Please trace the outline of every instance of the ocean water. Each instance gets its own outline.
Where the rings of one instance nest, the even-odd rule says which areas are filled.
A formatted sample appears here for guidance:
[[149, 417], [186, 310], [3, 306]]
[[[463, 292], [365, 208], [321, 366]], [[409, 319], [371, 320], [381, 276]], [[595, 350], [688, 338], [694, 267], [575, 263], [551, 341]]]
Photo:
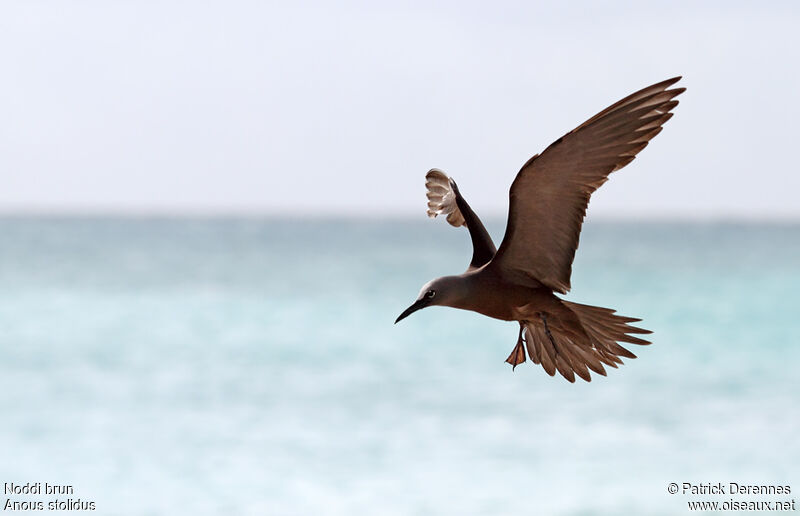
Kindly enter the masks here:
[[[517, 325], [446, 308], [427, 308], [395, 326], [393, 321], [431, 277], [463, 271], [470, 256], [468, 235], [437, 220], [357, 220], [45, 218], [0, 218], [0, 482], [71, 484], [73, 495], [3, 496], [2, 501], [94, 500], [97, 514], [122, 515], [480, 515], [671, 515], [688, 513], [687, 500], [762, 498], [670, 495], [669, 482], [790, 485], [793, 495], [766, 500], [800, 499], [800, 226], [788, 224], [620, 223], [588, 221], [575, 262], [570, 300], [615, 308], [654, 331], [651, 347], [630, 346], [639, 358], [588, 383], [570, 384], [527, 362], [514, 371], [503, 362], [515, 343]], [[504, 223], [496, 220], [489, 228], [499, 241]]]

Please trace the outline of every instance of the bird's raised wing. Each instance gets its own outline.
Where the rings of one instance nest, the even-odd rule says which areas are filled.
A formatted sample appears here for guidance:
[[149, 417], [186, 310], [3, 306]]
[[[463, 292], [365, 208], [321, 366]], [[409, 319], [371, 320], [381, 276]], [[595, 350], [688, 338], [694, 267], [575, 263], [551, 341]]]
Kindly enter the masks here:
[[678, 103], [674, 98], [685, 90], [684, 88], [667, 89], [681, 78], [677, 77], [646, 87], [610, 106], [552, 144], [539, 155], [533, 156], [520, 170], [510, 189], [510, 203], [506, 234], [492, 263], [507, 279], [534, 287], [543, 285], [563, 294], [569, 290], [572, 264], [590, 195], [607, 180], [609, 174], [625, 166], [662, 130], [662, 126], [672, 115], [671, 111]]
[[445, 215], [448, 222], [455, 227], [467, 225], [473, 245], [473, 256], [468, 269], [478, 268], [489, 262], [495, 254], [496, 250], [494, 243], [480, 220], [460, 193], [454, 180], [438, 169], [431, 169], [426, 175], [426, 184], [428, 203], [427, 215], [433, 219], [440, 214]]

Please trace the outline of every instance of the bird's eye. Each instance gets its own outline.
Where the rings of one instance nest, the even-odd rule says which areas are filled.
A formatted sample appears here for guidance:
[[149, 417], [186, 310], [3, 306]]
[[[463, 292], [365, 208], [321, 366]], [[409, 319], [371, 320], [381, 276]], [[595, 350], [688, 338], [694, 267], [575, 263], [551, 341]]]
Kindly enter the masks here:
[[430, 299], [434, 297], [436, 293], [434, 290], [430, 290], [425, 293], [425, 297]]

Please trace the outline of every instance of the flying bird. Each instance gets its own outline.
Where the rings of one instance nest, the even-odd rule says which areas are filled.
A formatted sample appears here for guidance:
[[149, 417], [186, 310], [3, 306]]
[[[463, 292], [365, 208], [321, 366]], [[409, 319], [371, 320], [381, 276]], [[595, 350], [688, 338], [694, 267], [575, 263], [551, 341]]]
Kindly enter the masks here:
[[572, 383], [576, 376], [591, 382], [590, 370], [605, 377], [605, 366], [616, 367], [623, 363], [620, 357], [636, 358], [622, 343], [645, 345], [651, 343], [634, 335], [652, 333], [630, 324], [642, 320], [618, 315], [615, 310], [566, 301], [554, 294], [566, 294], [570, 289], [571, 269], [587, 207], [592, 193], [608, 180], [609, 174], [628, 165], [662, 129], [678, 103], [676, 99], [686, 88], [669, 88], [682, 78], [675, 77], [642, 89], [608, 107], [560, 138], [524, 164], [511, 185], [507, 228], [503, 239], [498, 249], [480, 220], [460, 192], [454, 180], [438, 169], [431, 169], [426, 176], [429, 218], [442, 214], [453, 227], [467, 226], [473, 245], [472, 258], [466, 271], [461, 274], [434, 279], [423, 286], [416, 301], [397, 318], [396, 323], [422, 308], [436, 305], [474, 311], [496, 319], [520, 322], [517, 343], [506, 360], [513, 368], [526, 361], [526, 353], [552, 377], [556, 371]]

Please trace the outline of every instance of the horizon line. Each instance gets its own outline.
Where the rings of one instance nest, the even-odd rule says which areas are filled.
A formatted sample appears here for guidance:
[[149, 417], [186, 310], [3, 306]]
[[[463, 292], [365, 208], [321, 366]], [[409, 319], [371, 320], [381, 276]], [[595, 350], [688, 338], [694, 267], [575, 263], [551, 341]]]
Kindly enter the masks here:
[[[353, 221], [358, 220], [378, 222], [383, 221], [423, 221], [429, 218], [425, 214], [395, 213], [377, 213], [367, 208], [362, 212], [349, 211], [285, 212], [262, 210], [128, 210], [63, 210], [42, 209], [30, 210], [5, 210], [0, 207], [0, 219], [166, 219], [187, 220], [218, 219], [261, 219], [311, 221], [334, 220]], [[800, 224], [800, 215], [711, 213], [705, 214], [685, 214], [663, 213], [642, 214], [638, 213], [620, 213], [616, 214], [588, 214], [584, 222], [643, 223], [661, 223], [670, 222], [724, 224], [751, 223]], [[495, 223], [505, 221], [508, 215], [492, 214], [483, 217], [483, 220]]]

